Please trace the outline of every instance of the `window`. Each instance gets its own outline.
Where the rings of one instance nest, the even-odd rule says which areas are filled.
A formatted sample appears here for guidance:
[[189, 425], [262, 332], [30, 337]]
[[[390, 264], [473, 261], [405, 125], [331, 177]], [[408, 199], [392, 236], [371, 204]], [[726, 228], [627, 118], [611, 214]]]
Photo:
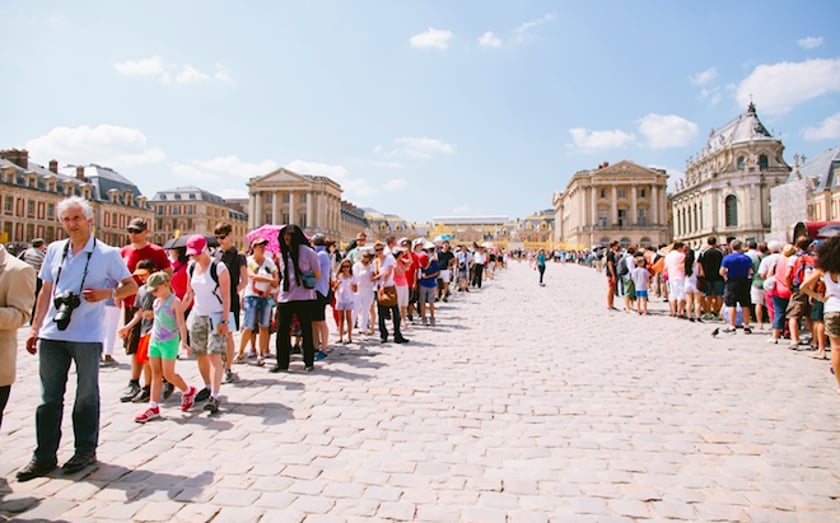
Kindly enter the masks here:
[[606, 190], [604, 189], [600, 189], [600, 198], [606, 198]]
[[626, 190], [625, 188], [621, 188], [617, 190], [617, 194], [618, 198], [625, 198], [626, 196]]
[[745, 164], [745, 157], [743, 156], [739, 156], [737, 160], [737, 169], [743, 169]]
[[694, 228], [695, 232], [700, 230], [699, 223], [699, 216], [697, 204], [694, 204], [693, 210], [694, 220]]
[[290, 201], [290, 194], [288, 193], [284, 193], [282, 202], [285, 203], [289, 203]]
[[34, 217], [35, 213], [35, 201], [33, 200], [28, 200], [27, 203], [27, 216], [32, 217]]
[[647, 224], [647, 209], [638, 209], [637, 224], [641, 226], [646, 226]]
[[181, 194], [176, 194], [175, 193], [174, 198], [177, 200], [181, 200]]
[[307, 195], [306, 193], [302, 193], [299, 199], [300, 203], [306, 203], [307, 199]]
[[768, 156], [763, 154], [759, 156], [759, 166], [760, 170], [764, 170], [768, 169], [769, 163]]
[[623, 227], [627, 225], [627, 211], [624, 209], [619, 209], [618, 212], [618, 223], [620, 227]]
[[289, 215], [288, 213], [284, 213], [283, 215], [283, 219], [282, 223], [284, 224], [288, 224], [290, 223], [289, 219]]
[[738, 225], [737, 206], [737, 198], [733, 195], [728, 195], [725, 200], [725, 225], [728, 227], [734, 227]]
[[601, 227], [606, 227], [607, 225], [607, 211], [605, 210], [600, 210], [598, 216], [598, 226]]
[[639, 197], [644, 198], [646, 197], [646, 189], [644, 188], [640, 188], [639, 191]]
[[162, 217], [164, 209], [163, 206], [158, 206], [157, 209], [157, 215]]
[[55, 216], [55, 205], [52, 203], [48, 203], [46, 209], [46, 215], [47, 219], [53, 219]]
[[8, 213], [12, 213], [14, 208], [14, 201], [12, 197], [7, 195], [4, 199], [4, 211]]
[[298, 224], [301, 228], [305, 228], [307, 227], [306, 218], [306, 214], [304, 213], [300, 213], [298, 217]]

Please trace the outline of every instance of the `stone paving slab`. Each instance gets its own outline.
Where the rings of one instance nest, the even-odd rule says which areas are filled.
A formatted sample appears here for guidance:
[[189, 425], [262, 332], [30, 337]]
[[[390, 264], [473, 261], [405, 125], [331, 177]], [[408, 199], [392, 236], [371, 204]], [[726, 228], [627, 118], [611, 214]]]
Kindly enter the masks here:
[[[139, 426], [132, 419], [144, 406], [120, 403], [117, 397], [127, 381], [128, 364], [101, 370], [102, 422], [98, 466], [68, 478], [58, 470], [48, 477], [18, 484], [13, 473], [27, 462], [34, 446], [34, 412], [39, 396], [37, 360], [21, 350], [18, 375], [0, 434], [0, 521], [265, 521], [323, 522], [354, 521], [600, 522], [665, 521], [840, 521], [840, 418], [827, 363], [765, 342], [765, 334], [711, 337], [712, 323], [696, 324], [668, 318], [662, 301], [653, 300], [651, 317], [605, 310], [605, 278], [593, 270], [572, 265], [548, 264], [546, 288], [538, 288], [536, 272], [517, 262], [483, 287], [438, 305], [438, 326], [406, 329], [409, 345], [380, 344], [376, 337], [339, 347], [309, 375], [297, 356], [289, 374], [275, 375], [250, 364], [234, 366], [242, 380], [222, 388], [222, 411], [212, 418], [198, 408], [182, 414], [177, 393], [162, 408], [163, 419]], [[70, 376], [60, 458], [62, 462], [72, 455], [71, 402], [76, 388]], [[176, 367], [189, 382], [198, 385], [194, 361], [180, 360]]]

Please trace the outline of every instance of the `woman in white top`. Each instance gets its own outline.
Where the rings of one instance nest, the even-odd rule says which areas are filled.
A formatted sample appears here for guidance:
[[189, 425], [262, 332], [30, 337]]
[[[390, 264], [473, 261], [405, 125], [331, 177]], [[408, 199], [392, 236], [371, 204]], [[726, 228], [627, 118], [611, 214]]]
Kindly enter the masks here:
[[244, 296], [244, 304], [245, 318], [240, 343], [239, 353], [236, 363], [245, 363], [245, 351], [254, 330], [258, 328], [259, 338], [259, 353], [257, 357], [257, 366], [263, 366], [265, 357], [269, 354], [269, 330], [272, 308], [270, 300], [270, 295], [272, 288], [277, 286], [279, 280], [277, 267], [272, 259], [266, 256], [266, 245], [270, 242], [263, 238], [256, 238], [251, 244], [252, 255], [247, 258], [248, 284], [245, 289]]
[[805, 280], [800, 287], [800, 291], [823, 304], [825, 333], [829, 338], [831, 349], [831, 363], [836, 382], [835, 391], [840, 395], [840, 236], [835, 236], [824, 242], [817, 250], [816, 268]]
[[359, 320], [358, 325], [361, 332], [369, 335], [373, 334], [376, 321], [373, 305], [374, 299], [374, 266], [372, 262], [373, 256], [372, 252], [368, 250], [363, 250], [358, 256], [355, 264], [353, 267], [353, 273], [356, 277], [357, 282], [356, 301], [356, 316]]
[[345, 344], [344, 336], [345, 328], [347, 333], [347, 339], [346, 343], [352, 343], [352, 314], [355, 307], [355, 294], [358, 289], [356, 278], [352, 271], [352, 263], [348, 258], [340, 262], [335, 278], [335, 287], [336, 309], [338, 313], [339, 343]]

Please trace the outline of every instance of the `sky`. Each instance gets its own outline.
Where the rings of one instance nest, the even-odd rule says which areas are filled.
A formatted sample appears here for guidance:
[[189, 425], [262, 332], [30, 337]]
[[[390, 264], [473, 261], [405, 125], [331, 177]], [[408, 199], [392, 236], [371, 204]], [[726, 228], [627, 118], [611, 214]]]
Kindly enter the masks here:
[[0, 98], [5, 102], [0, 121], [0, 148], [27, 148], [33, 160], [43, 165], [56, 158], [61, 164], [94, 163], [112, 168], [134, 182], [144, 195], [192, 184], [224, 197], [247, 197], [247, 180], [284, 166], [301, 174], [326, 175], [341, 184], [345, 201], [421, 223], [442, 216], [503, 216], [515, 218], [553, 207], [552, 194], [564, 190], [574, 172], [624, 160], [668, 170], [671, 182], [683, 175], [687, 159], [703, 149], [710, 132], [744, 112], [752, 98], [763, 124], [785, 143], [785, 160], [792, 165], [794, 152], [811, 157], [840, 143], [840, 42], [836, 30], [840, 3], [834, 0], [792, 1], [494, 1], [155, 1], [0, 0]]

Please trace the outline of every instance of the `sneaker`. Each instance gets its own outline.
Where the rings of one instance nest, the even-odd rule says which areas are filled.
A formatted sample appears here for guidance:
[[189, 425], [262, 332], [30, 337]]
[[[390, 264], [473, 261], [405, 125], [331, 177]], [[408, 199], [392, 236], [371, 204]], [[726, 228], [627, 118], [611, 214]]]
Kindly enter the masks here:
[[402, 337], [398, 338], [395, 338], [394, 342], [398, 344], [410, 343], [409, 342], [410, 340], [406, 338]]
[[210, 389], [206, 388], [202, 388], [196, 395], [195, 398], [195, 402], [199, 402], [204, 401], [209, 398], [211, 393]]
[[138, 392], [131, 400], [131, 402], [136, 403], [144, 403], [150, 401], [150, 386], [143, 386]]
[[182, 411], [187, 411], [192, 408], [195, 402], [196, 396], [196, 389], [194, 386], [190, 386], [187, 391], [182, 393], [181, 408]]
[[56, 459], [48, 460], [37, 460], [33, 458], [27, 465], [16, 473], [16, 479], [20, 482], [25, 482], [35, 478], [45, 476], [57, 467], [57, 463]]
[[162, 399], [165, 401], [169, 399], [174, 392], [175, 386], [171, 383], [167, 381], [163, 381], [163, 386]]
[[436, 326], [436, 321], [434, 317], [431, 317], [430, 320], [430, 324], [432, 327]]
[[728, 326], [721, 331], [724, 333], [730, 333], [734, 334], [736, 331], [736, 329], [732, 327]]
[[238, 381], [238, 375], [234, 373], [233, 373], [231, 369], [225, 369], [224, 374], [224, 383], [228, 383], [229, 384]]
[[121, 402], [129, 402], [140, 392], [141, 388], [138, 382], [130, 381], [128, 385], [121, 394], [120, 399]]
[[320, 361], [328, 357], [328, 355], [324, 352], [318, 349], [315, 353], [314, 357], [315, 361]]
[[219, 411], [219, 400], [211, 396], [207, 400], [203, 408], [203, 410], [209, 411], [211, 415]]
[[427, 326], [428, 324], [428, 318], [425, 317], [425, 315], [422, 319], [422, 324], [423, 326]]
[[296, 345], [292, 347], [291, 354], [301, 354], [302, 352], [301, 347], [298, 345]]
[[304, 372], [313, 372], [314, 370], [314, 366], [306, 366], [304, 370], [306, 371]]
[[139, 423], [145, 423], [149, 421], [160, 417], [159, 407], [149, 407], [144, 412], [140, 414], [135, 417], [135, 421]]
[[116, 366], [117, 365], [117, 361], [110, 355], [105, 355], [102, 360], [101, 362], [101, 366], [106, 367]]
[[744, 326], [743, 331], [744, 329], [744, 334], [751, 334], [752, 332], [752, 330], [750, 326]]

